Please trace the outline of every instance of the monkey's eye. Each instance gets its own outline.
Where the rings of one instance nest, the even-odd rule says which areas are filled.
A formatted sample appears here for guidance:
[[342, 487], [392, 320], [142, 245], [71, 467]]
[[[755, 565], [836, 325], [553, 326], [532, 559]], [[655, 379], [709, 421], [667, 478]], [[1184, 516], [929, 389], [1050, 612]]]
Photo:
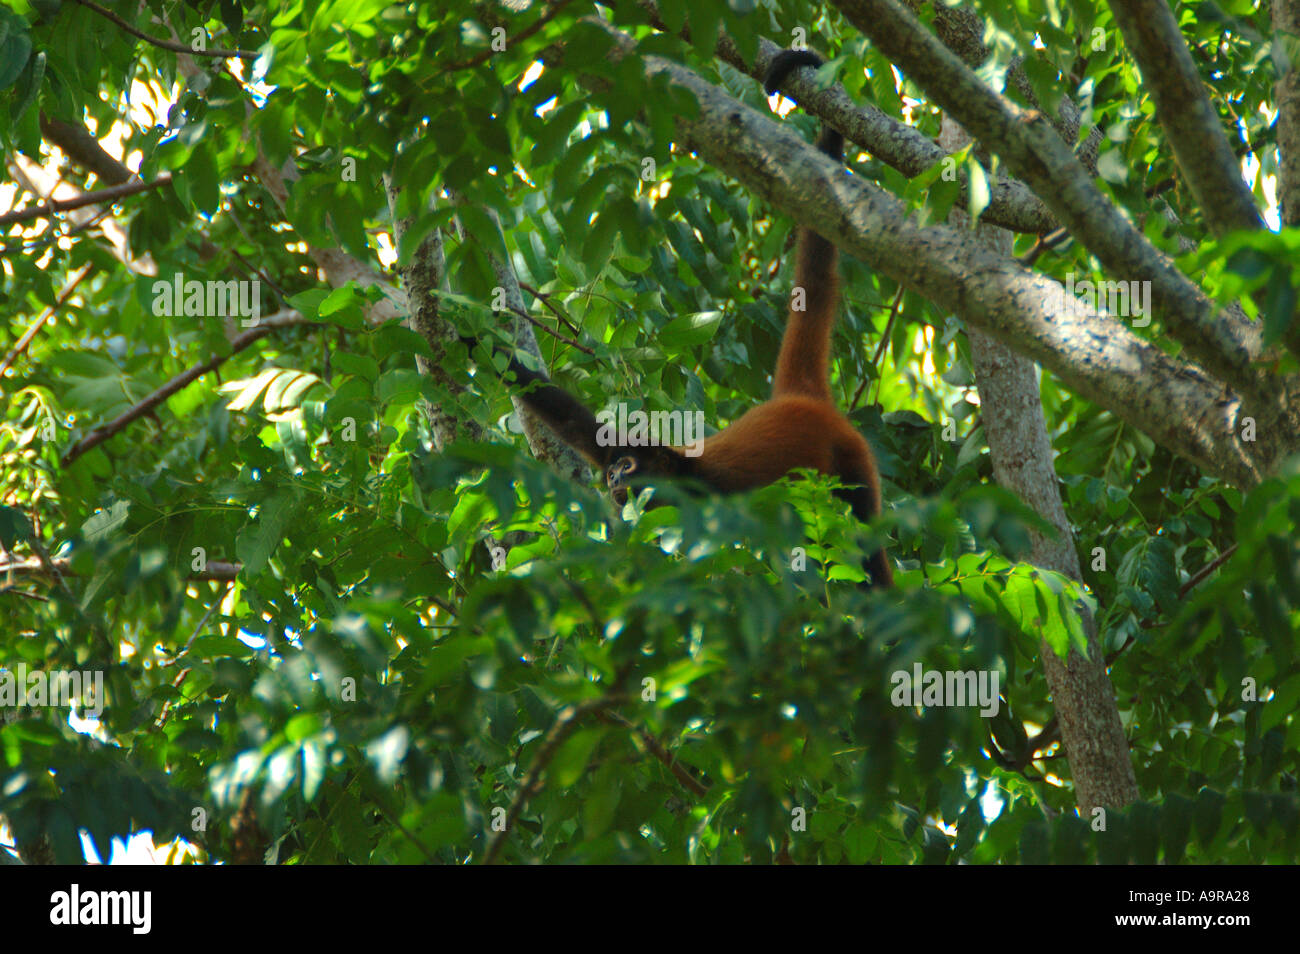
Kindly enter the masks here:
[[615, 461], [607, 470], [607, 484], [612, 487], [620, 486], [624, 478], [637, 472], [638, 466], [636, 459], [629, 456], [624, 456]]

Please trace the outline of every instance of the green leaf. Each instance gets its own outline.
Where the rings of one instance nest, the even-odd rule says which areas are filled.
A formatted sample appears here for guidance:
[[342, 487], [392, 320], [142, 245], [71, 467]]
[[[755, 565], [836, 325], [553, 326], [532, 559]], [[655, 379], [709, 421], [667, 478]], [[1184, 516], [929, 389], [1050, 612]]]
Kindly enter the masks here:
[[418, 830], [420, 839], [429, 849], [460, 842], [464, 837], [467, 829], [464, 806], [455, 794], [448, 792], [439, 792], [432, 795], [421, 811], [421, 820]]
[[1260, 734], [1265, 733], [1300, 711], [1300, 673], [1296, 673], [1284, 680], [1274, 691], [1274, 695], [1265, 702], [1260, 721]]
[[380, 372], [379, 364], [368, 356], [348, 351], [340, 351], [332, 356], [332, 362], [336, 369], [344, 373], [355, 375], [365, 380], [373, 383], [378, 379]]
[[596, 840], [611, 827], [621, 796], [622, 782], [614, 765], [608, 764], [603, 766], [594, 773], [590, 791], [585, 795], [582, 804], [584, 835], [588, 840]]
[[92, 543], [104, 541], [115, 537], [125, 525], [130, 514], [131, 506], [128, 502], [119, 500], [104, 510], [100, 510], [88, 518], [81, 526], [81, 532], [87, 541]]
[[1164, 861], [1169, 864], [1179, 863], [1184, 859], [1186, 847], [1193, 822], [1193, 804], [1191, 800], [1177, 793], [1172, 793], [1167, 796], [1161, 809], [1162, 838], [1164, 849]]
[[6, 505], [0, 505], [0, 544], [7, 549], [11, 549], [21, 540], [30, 539], [33, 535], [34, 529], [29, 518], [22, 512]]
[[1192, 823], [1196, 829], [1196, 837], [1202, 847], [1209, 847], [1214, 841], [1223, 822], [1223, 806], [1228, 801], [1222, 795], [1209, 789], [1201, 789], [1196, 795], [1196, 802], [1192, 809]]
[[659, 331], [658, 340], [661, 347], [673, 349], [683, 349], [697, 346], [711, 340], [715, 335], [724, 316], [721, 311], [708, 311], [679, 316], [671, 321]]
[[1020, 846], [1020, 863], [1030, 865], [1045, 865], [1051, 863], [1048, 832], [1046, 826], [1039, 821], [1025, 826], [1021, 833]]
[[253, 577], [265, 568], [271, 556], [279, 546], [286, 530], [292, 521], [296, 508], [294, 498], [289, 495], [277, 495], [262, 503], [252, 523], [240, 531], [236, 540], [236, 552], [243, 565], [243, 574]]
[[583, 729], [577, 731], [561, 745], [550, 765], [549, 770], [552, 786], [562, 789], [572, 786], [581, 777], [596, 746], [605, 733], [604, 729]]
[[0, 89], [4, 89], [14, 83], [27, 65], [32, 49], [32, 42], [25, 23], [21, 18], [6, 10], [1, 10], [0, 14], [7, 28], [0, 40]]

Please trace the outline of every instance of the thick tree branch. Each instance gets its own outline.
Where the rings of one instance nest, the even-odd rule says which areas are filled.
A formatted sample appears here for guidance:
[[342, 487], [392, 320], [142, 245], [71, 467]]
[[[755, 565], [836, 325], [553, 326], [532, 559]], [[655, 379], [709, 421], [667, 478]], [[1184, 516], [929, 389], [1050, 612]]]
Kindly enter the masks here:
[[[909, 178], [919, 175], [944, 158], [945, 153], [932, 141], [913, 128], [886, 114], [873, 105], [855, 103], [838, 82], [823, 90], [817, 87], [811, 69], [796, 69], [787, 80], [783, 92], [799, 103], [800, 107], [838, 130], [850, 141]], [[1001, 175], [994, 186], [988, 207], [982, 213], [980, 220], [1019, 232], [1039, 234], [1056, 228], [1058, 223], [1040, 199], [1025, 184]], [[753, 62], [748, 62], [728, 35], [724, 32], [719, 35], [716, 52], [723, 61], [762, 82], [773, 58], [783, 48], [760, 36], [758, 52]], [[652, 25], [666, 30], [654, 0], [641, 0], [640, 5], [647, 13]], [[957, 172], [961, 189], [959, 204], [967, 201], [967, 172], [960, 168]], [[689, 28], [683, 28], [682, 34], [689, 39]]]
[[[1031, 531], [1030, 562], [1035, 566], [1057, 571], [1072, 579], [1082, 581], [1074, 536], [1061, 498], [1052, 447], [1042, 407], [1039, 379], [1034, 363], [972, 326], [967, 329], [980, 399], [982, 419], [997, 483], [1014, 493], [1057, 531], [1051, 535]], [[1095, 617], [1085, 609], [1082, 615], [1089, 650], [1087, 659], [1072, 647], [1064, 661], [1041, 639], [1039, 652], [1067, 750], [1077, 804], [1084, 814], [1098, 806], [1120, 807], [1137, 799], [1138, 791], [1126, 737], [1097, 636]], [[975, 231], [974, 240], [994, 252], [1011, 253], [1011, 234], [983, 224]], [[945, 116], [939, 142], [953, 151], [968, 144], [965, 130]], [[956, 209], [950, 214], [958, 226], [964, 215]]]
[[[1169, 355], [1110, 316], [1093, 314], [1058, 284], [1010, 259], [972, 245], [966, 234], [940, 226], [918, 228], [897, 199], [844, 170], [789, 129], [739, 103], [677, 63], [649, 55], [643, 60], [647, 72], [666, 74], [697, 98], [699, 116], [678, 118], [678, 128], [693, 150], [765, 199], [888, 276], [949, 309], [1052, 370], [1077, 393], [1112, 412], [1212, 474], [1245, 486], [1256, 484], [1267, 464], [1299, 441], [1297, 428], [1261, 425], [1257, 441], [1247, 444], [1237, 439], [1240, 399], [1194, 365]], [[628, 51], [632, 41], [611, 29], [615, 41]]]
[[1281, 209], [1281, 225], [1292, 227], [1300, 226], [1300, 0], [1272, 0], [1273, 59], [1279, 75], [1274, 88], [1278, 111], [1277, 141], [1280, 157], [1277, 193]]
[[1184, 345], [1191, 358], [1239, 392], [1258, 416], [1282, 415], [1276, 382], [1251, 364], [1250, 354], [1229, 321], [1221, 317], [1216, 306], [1164, 253], [1154, 247], [1095, 185], [1091, 177], [1041, 113], [1023, 110], [986, 87], [965, 64], [894, 0], [834, 0], [836, 7], [955, 120], [1001, 156], [1013, 172], [1035, 191], [1073, 235], [1099, 258], [1106, 268], [1126, 281], [1149, 280], [1153, 302], [1169, 334]]
[[[448, 290], [442, 229], [434, 228], [421, 241], [407, 262], [399, 263], [398, 267], [409, 308], [404, 324], [425, 340], [432, 353], [432, 359], [418, 353], [415, 357], [417, 371], [433, 380], [450, 395], [458, 395], [467, 390], [466, 383], [446, 368], [442, 360], [447, 344], [458, 339], [458, 333], [440, 314], [439, 292]], [[441, 454], [444, 447], [462, 437], [478, 442], [482, 437], [482, 427], [471, 415], [455, 413], [454, 408], [435, 404], [422, 399], [421, 406], [428, 422], [435, 447]], [[415, 224], [416, 216], [399, 214], [401, 190], [394, 185], [390, 176], [385, 175], [385, 187], [394, 228], [394, 242], [400, 248], [405, 244], [408, 231]], [[430, 199], [427, 210], [432, 211], [435, 203]]]
[[1155, 103], [1155, 114], [1173, 151], [1176, 162], [1209, 226], [1219, 236], [1232, 230], [1261, 228], [1264, 224], [1243, 174], [1167, 0], [1111, 0], [1109, 5], [1124, 36], [1126, 46], [1141, 70], [1143, 90], [1149, 91]]
[[[935, 35], [969, 65], [976, 69], [990, 57], [991, 49], [984, 43], [986, 27], [985, 19], [977, 9], [966, 6], [949, 6], [929, 0], [904, 0], [915, 14], [922, 9], [932, 10]], [[1057, 115], [1050, 117], [1062, 140], [1068, 144], [1076, 143], [1083, 116], [1076, 102], [1067, 95], [1062, 95]], [[1042, 109], [1020, 56], [1015, 56], [1007, 72], [1006, 79], [1031, 106]], [[1085, 168], [1095, 174], [1098, 151], [1103, 138], [1101, 130], [1095, 126], [1090, 128], [1086, 138], [1074, 148]]]
[[74, 163], [96, 175], [101, 180], [110, 185], [117, 185], [129, 181], [134, 173], [118, 159], [107, 152], [95, 137], [83, 126], [49, 118], [43, 111], [39, 118], [40, 126], [44, 139], [62, 149]]

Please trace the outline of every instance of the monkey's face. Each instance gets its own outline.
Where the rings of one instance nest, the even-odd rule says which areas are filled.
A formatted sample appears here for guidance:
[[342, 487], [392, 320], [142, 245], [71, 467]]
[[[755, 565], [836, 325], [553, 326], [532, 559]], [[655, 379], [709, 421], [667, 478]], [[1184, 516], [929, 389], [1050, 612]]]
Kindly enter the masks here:
[[[617, 450], [606, 470], [606, 484], [615, 503], [621, 508], [626, 504], [630, 492], [637, 491], [658, 477], [671, 477], [679, 475], [683, 468], [683, 456], [668, 447], [624, 447]], [[652, 501], [650, 507], [660, 506], [658, 502]]]
[[638, 462], [633, 456], [624, 455], [616, 458], [606, 469], [606, 483], [613, 499], [620, 509], [627, 503], [629, 482], [638, 469]]

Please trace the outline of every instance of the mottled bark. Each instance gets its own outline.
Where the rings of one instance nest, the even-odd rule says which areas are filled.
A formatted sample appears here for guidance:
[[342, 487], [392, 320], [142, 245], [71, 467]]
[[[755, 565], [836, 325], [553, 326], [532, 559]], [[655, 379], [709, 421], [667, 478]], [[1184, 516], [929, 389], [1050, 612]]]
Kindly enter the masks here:
[[[1082, 581], [1073, 535], [1060, 494], [1053, 454], [1042, 407], [1038, 372], [1033, 362], [974, 327], [966, 327], [980, 397], [981, 417], [997, 483], [1016, 494], [1055, 529], [1055, 536], [1031, 531], [1030, 563]], [[1097, 634], [1095, 617], [1084, 607], [1083, 621], [1088, 643], [1088, 659], [1072, 647], [1063, 661], [1043, 639], [1038, 649], [1053, 702], [1080, 812], [1085, 814], [1095, 807], [1122, 807], [1139, 797], [1127, 740]], [[994, 252], [1010, 255], [1012, 238], [1009, 232], [989, 226], [980, 226], [971, 239]], [[940, 137], [941, 145], [951, 152], [963, 147], [969, 140], [961, 126], [945, 118]], [[963, 210], [954, 210], [952, 217], [955, 225], [967, 216]]]

